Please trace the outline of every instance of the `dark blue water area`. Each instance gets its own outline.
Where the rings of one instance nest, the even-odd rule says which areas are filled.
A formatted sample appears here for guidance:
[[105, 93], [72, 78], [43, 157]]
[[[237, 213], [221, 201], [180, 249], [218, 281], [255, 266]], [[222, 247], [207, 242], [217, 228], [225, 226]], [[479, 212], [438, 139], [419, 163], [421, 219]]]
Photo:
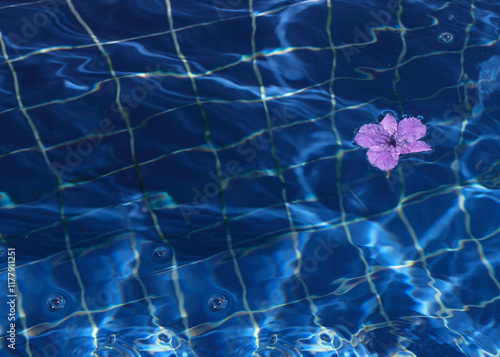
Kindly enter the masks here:
[[[179, 356], [267, 356], [499, 356], [500, 347], [500, 135], [500, 5], [497, 1], [293, 0], [217, 0], [205, 1], [157, 0], [46, 0], [34, 2], [0, 1], [0, 356], [58, 357]], [[397, 156], [398, 166], [382, 171], [367, 160], [376, 150], [360, 147], [353, 139], [365, 123], [377, 127], [388, 112], [403, 126], [414, 116], [426, 126], [422, 139], [431, 150]], [[400, 131], [390, 136], [384, 150], [400, 150]]]

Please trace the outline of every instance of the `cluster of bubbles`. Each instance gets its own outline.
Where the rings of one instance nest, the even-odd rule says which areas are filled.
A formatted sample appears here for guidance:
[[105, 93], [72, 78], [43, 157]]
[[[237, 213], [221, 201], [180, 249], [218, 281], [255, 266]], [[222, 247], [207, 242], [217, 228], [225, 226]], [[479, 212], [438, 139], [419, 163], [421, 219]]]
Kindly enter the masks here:
[[[211, 312], [216, 313], [223, 311], [229, 306], [229, 301], [227, 297], [222, 294], [218, 293], [210, 296], [207, 300], [206, 305], [207, 309]], [[48, 296], [45, 300], [45, 309], [49, 312], [56, 312], [60, 311], [66, 307], [67, 301], [65, 297], [61, 294], [53, 294]]]
[[[439, 33], [437, 37], [437, 41], [441, 44], [448, 45], [453, 43], [454, 39], [454, 35], [453, 33], [448, 31], [444, 31], [444, 32]], [[456, 15], [453, 13], [451, 13], [447, 15], [446, 20], [448, 23], [455, 23], [456, 21]]]
[[[210, 313], [220, 313], [227, 310], [230, 305], [230, 301], [227, 294], [223, 292], [217, 292], [208, 296], [205, 302], [206, 311]], [[44, 310], [49, 313], [54, 314], [62, 312], [69, 307], [68, 298], [62, 293], [53, 293], [45, 298], [43, 304]], [[182, 349], [183, 342], [179, 338], [176, 333], [170, 330], [162, 330], [156, 333], [155, 338], [158, 343], [173, 350]], [[161, 263], [166, 262], [172, 255], [172, 250], [167, 244], [160, 244], [153, 247], [151, 251], [151, 256], [152, 260]], [[106, 353], [113, 349], [113, 351], [118, 352], [117, 347], [121, 352], [122, 344], [117, 345], [119, 339], [117, 335], [112, 333], [105, 336], [105, 346], [101, 346], [98, 350], [95, 351], [96, 356], [105, 356], [100, 353]], [[7, 248], [0, 244], [0, 261], [7, 256]], [[277, 335], [272, 335], [269, 340], [272, 343], [276, 343], [278, 339]], [[136, 356], [133, 352], [132, 355]]]
[[[278, 353], [283, 356], [297, 357], [301, 355], [298, 347], [294, 347], [290, 342], [275, 334], [271, 334], [263, 344], [254, 352], [256, 356], [271, 356], [271, 353]], [[172, 330], [163, 329], [155, 333], [154, 337], [158, 344], [174, 353], [181, 352], [186, 348], [185, 341]], [[108, 354], [101, 354], [112, 351], [121, 353], [122, 349], [126, 349], [127, 355], [134, 356], [136, 347], [121, 343], [117, 344], [119, 340], [118, 336], [113, 333], [105, 336], [105, 345], [101, 346], [96, 352], [96, 356], [108, 356]], [[218, 292], [211, 295], [206, 299], [205, 304], [206, 309], [211, 313], [219, 313], [227, 310], [230, 305], [230, 300], [225, 292]], [[50, 312], [54, 313], [63, 310], [67, 305], [67, 300], [63, 294], [56, 293], [48, 296], [45, 300], [45, 309]], [[324, 330], [317, 334], [317, 342], [323, 346], [335, 348], [334, 344], [338, 342], [334, 331], [330, 330]], [[165, 250], [164, 247], [157, 247], [153, 253], [153, 257], [157, 257], [161, 260], [170, 254], [169, 249]]]

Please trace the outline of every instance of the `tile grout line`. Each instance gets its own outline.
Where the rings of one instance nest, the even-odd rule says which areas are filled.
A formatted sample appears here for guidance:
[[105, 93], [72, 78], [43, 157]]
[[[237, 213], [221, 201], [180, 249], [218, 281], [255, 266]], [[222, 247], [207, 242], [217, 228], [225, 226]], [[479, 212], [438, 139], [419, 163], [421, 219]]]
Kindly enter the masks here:
[[[364, 267], [366, 281], [377, 302], [380, 314], [389, 326], [391, 322], [384, 308], [381, 297], [371, 276], [372, 270], [368, 262], [362, 249], [358, 245], [354, 243], [349, 226], [350, 222], [347, 220], [342, 191], [341, 179], [342, 171], [342, 167], [344, 152], [342, 148], [342, 141], [336, 128], [337, 124], [335, 119], [336, 109], [336, 97], [333, 88], [335, 77], [336, 61], [337, 55], [330, 29], [329, 27], [326, 28], [327, 34], [333, 57], [332, 62], [331, 81], [330, 79], [329, 90], [331, 98], [331, 107], [330, 124], [336, 140], [336, 145], [339, 149], [336, 166], [336, 186], [339, 199], [339, 207], [341, 212], [340, 223], [343, 229], [349, 244], [353, 246], [357, 251], [360, 259]], [[331, 22], [331, 13], [333, 9], [331, 5], [331, 0], [327, 0], [329, 15], [329, 22]]]
[[[12, 64], [9, 59], [6, 48], [1, 31], [0, 34], [0, 44], [3, 56], [13, 77], [14, 86], [17, 102], [20, 110], [28, 123], [37, 143], [38, 150], [42, 153], [45, 161], [50, 169], [52, 174], [54, 174], [57, 182], [57, 194], [59, 199], [60, 194], [59, 187], [60, 181], [58, 177], [55, 173], [52, 168], [43, 144], [40, 139], [39, 134], [31, 118], [24, 108], [19, 91], [19, 85], [16, 72]], [[19, 295], [19, 314], [23, 331], [23, 335], [26, 340], [26, 351], [29, 357], [33, 356], [31, 350], [29, 343], [29, 337], [27, 333], [26, 316], [22, 302], [23, 301], [22, 294], [18, 286], [15, 293]], [[60, 211], [61, 213], [61, 207], [59, 207]], [[64, 230], [66, 234], [66, 229], [64, 229]], [[63, 224], [64, 226], [64, 219]]]
[[[64, 211], [64, 206], [61, 193], [62, 193], [62, 184], [61, 180], [53, 168], [48, 157], [46, 150], [35, 124], [25, 109], [21, 99], [19, 83], [16, 71], [9, 59], [1, 32], [0, 35], [0, 43], [3, 55], [8, 65], [12, 75], [16, 98], [19, 108], [26, 120], [35, 138], [38, 148], [51, 172], [55, 177], [57, 185], [56, 194], [58, 201], [61, 220], [65, 239], [66, 250], [67, 250], [71, 260], [73, 272], [82, 291], [81, 299], [83, 307], [93, 331], [94, 345], [97, 346], [97, 341], [94, 333], [96, 330], [96, 326], [91, 314], [86, 304], [84, 297], [84, 286], [75, 261], [75, 256], [71, 247], [71, 243], [65, 216]], [[25, 317], [21, 317], [21, 323], [24, 329], [23, 333], [26, 340], [26, 351], [29, 357], [33, 356], [31, 350], [29, 343], [29, 337], [26, 332], [26, 321]], [[21, 304], [20, 304], [19, 308], [21, 316], [25, 316], [24, 311]]]
[[397, 101], [398, 107], [399, 105], [399, 110], [402, 115], [403, 112], [402, 103], [398, 93], [396, 87], [400, 80], [400, 76], [399, 71], [401, 64], [407, 51], [407, 46], [405, 38], [407, 29], [402, 22], [402, 17], [403, 11], [402, 0], [398, 0], [398, 9], [396, 13], [399, 30], [400, 37], [402, 45], [402, 49], [399, 55], [396, 63], [394, 67], [394, 78], [392, 84], [393, 88], [393, 92]]
[[[125, 121], [130, 140], [131, 159], [135, 172], [144, 203], [153, 222], [156, 232], [161, 240], [165, 242], [165, 238], [159, 226], [157, 218], [150, 205], [142, 180], [139, 166], [136, 159], [135, 152], [135, 142], [133, 130], [130, 123], [130, 118], [122, 105], [120, 100], [121, 92], [120, 82], [116, 75], [111, 59], [104, 49], [97, 37], [89, 26], [80, 15], [74, 6], [71, 0], [66, 0], [68, 6], [78, 22], [84, 29], [95, 44], [106, 61], [110, 73], [117, 87], [116, 94], [116, 102], [120, 114]], [[158, 322], [158, 317], [153, 313], [157, 310], [154, 305], [145, 285], [138, 273], [141, 262], [139, 253], [136, 247], [135, 234], [131, 240], [131, 245], [134, 250], [135, 264], [133, 271], [134, 277], [141, 287], [141, 290], [148, 305], [148, 311], [152, 319], [152, 323], [161, 329], [163, 328]], [[95, 349], [97, 349], [97, 334], [98, 328], [92, 320], [93, 328], [93, 333]], [[88, 307], [84, 303], [84, 294], [83, 285], [81, 285], [82, 290], [81, 294], [82, 300], [82, 306]], [[172, 248], [172, 265], [176, 267], [175, 254]]]
[[[471, 225], [471, 219], [470, 215], [465, 207], [466, 196], [461, 192], [458, 198], [459, 203], [459, 207], [465, 217], [465, 228], [468, 236], [476, 243], [477, 251], [483, 265], [488, 272], [490, 278], [500, 292], [500, 284], [496, 275], [495, 270], [491, 263], [484, 253], [484, 248], [481, 242], [472, 234]], [[477, 20], [474, 12], [475, 8], [475, 0], [470, 0], [470, 10], [471, 22], [466, 25], [465, 34], [466, 34], [460, 58], [461, 72], [458, 81], [459, 83], [464, 76], [464, 65], [465, 59], [464, 54], [468, 44], [469, 38], [470, 30]], [[463, 121], [459, 141], [455, 147], [454, 152], [454, 162], [451, 164], [455, 166], [455, 176], [457, 185], [460, 185], [460, 179], [459, 174], [460, 164], [459, 155], [457, 151], [458, 147], [462, 144], [466, 127], [469, 122], [469, 115], [463, 116]], [[466, 104], [470, 106], [467, 100], [467, 86], [464, 86], [465, 98]]]
[[[201, 101], [196, 84], [195, 79], [188, 62], [181, 50], [177, 37], [177, 31], [174, 27], [170, 0], [165, 0], [166, 14], [169, 28], [176, 51], [177, 56], [182, 63], [191, 83], [196, 102], [202, 118], [204, 127], [204, 139], [207, 147], [214, 157], [216, 170], [218, 181], [218, 194], [221, 207], [221, 214], [225, 230], [227, 246], [232, 258], [236, 275], [242, 289], [243, 299], [243, 304], [250, 317], [252, 323], [256, 326], [255, 320], [249, 307], [246, 295], [246, 286], [237, 261], [237, 257], [232, 245], [232, 239], [226, 214], [226, 206], [223, 195], [223, 177], [221, 171], [221, 166], [220, 159], [212, 141], [208, 120]], [[189, 331], [188, 315], [183, 305], [183, 295], [178, 295], [181, 314], [182, 319], [188, 341], [190, 344], [191, 338]], [[176, 294], [181, 292], [177, 274], [175, 280], [177, 283]], [[174, 269], [176, 275], [177, 273]]]
[[267, 104], [267, 98], [261, 73], [258, 66], [257, 59], [257, 55], [255, 39], [257, 28], [256, 20], [258, 15], [253, 11], [253, 0], [249, 0], [249, 12], [252, 22], [251, 48], [252, 50], [252, 66], [259, 86], [260, 96], [260, 100], [263, 106], [266, 118], [267, 130], [269, 134], [270, 153], [276, 166], [276, 174], [281, 184], [281, 193], [289, 226], [292, 244], [296, 257], [297, 265], [294, 270], [294, 275], [302, 287], [312, 315], [314, 323], [322, 330], [326, 329], [321, 324], [317, 315], [318, 309], [310, 295], [309, 289], [300, 275], [300, 271], [302, 267], [302, 254], [299, 248], [299, 234], [296, 229], [290, 210], [290, 205], [287, 196], [286, 183], [274, 143], [274, 136], [272, 124]]
[[[440, 311], [444, 309], [444, 305], [440, 297], [440, 292], [434, 285], [435, 281], [428, 267], [425, 251], [420, 244], [413, 228], [408, 220], [404, 211], [404, 207], [401, 203], [404, 197], [405, 189], [404, 179], [400, 171], [400, 193], [399, 202], [396, 208], [396, 212], [403, 223], [412, 240], [415, 250], [420, 257], [420, 261], [427, 277], [429, 280], [428, 286], [436, 292], [434, 296], [436, 302], [440, 307]], [[402, 44], [402, 50], [395, 65], [393, 85], [393, 90], [399, 105], [400, 112], [403, 113], [402, 102], [396, 89], [396, 85], [400, 80], [399, 70], [400, 68], [407, 50], [407, 44], [405, 38], [407, 30], [402, 21], [403, 8], [401, 2], [403, 0], [399, 0], [398, 4], [397, 19], [400, 30], [400, 36]], [[449, 327], [446, 318], [442, 316], [438, 316], [443, 322], [444, 326], [454, 334], [460, 334]]]
[[[340, 223], [348, 239], [349, 243], [359, 250], [359, 248], [355, 246], [350, 238], [350, 231], [346, 224], [345, 211], [343, 205], [341, 187], [340, 183], [341, 169], [340, 165], [338, 164], [344, 153], [341, 151], [341, 142], [336, 127], [334, 116], [335, 115], [336, 103], [335, 94], [333, 90], [333, 85], [335, 78], [336, 57], [337, 55], [331, 34], [330, 28], [332, 21], [332, 14], [333, 10], [331, 0], [327, 0], [326, 5], [327, 17], [325, 27], [326, 33], [332, 53], [332, 67], [329, 82], [329, 89], [331, 109], [331, 113], [329, 116], [331, 129], [333, 132], [336, 140], [336, 144], [339, 149], [340, 157], [336, 155], [338, 162], [336, 166], [336, 186], [337, 194], [339, 197], [339, 205], [341, 212]], [[339, 351], [335, 347], [335, 354], [340, 357]], [[331, 346], [335, 346], [333, 342]]]
[[[460, 192], [460, 188], [465, 186], [460, 186], [460, 179], [458, 170], [455, 174], [457, 181], [457, 185], [454, 189], [444, 190], [442, 192], [438, 192], [436, 195], [443, 193], [450, 190], [452, 191], [456, 191], [459, 201], [459, 209], [463, 212], [466, 217], [465, 225], [466, 227], [466, 231], [470, 238], [471, 239], [466, 241], [472, 241], [476, 242], [479, 255], [480, 255], [482, 263], [483, 263], [491, 277], [494, 281], [500, 290], [500, 285], [494, 276], [495, 274], [493, 268], [484, 253], [483, 243], [482, 245], [480, 238], [475, 238], [472, 233], [471, 228], [471, 218], [466, 209], [465, 204], [468, 196]], [[421, 258], [412, 262], [421, 262], [425, 265], [425, 269], [428, 273], [428, 276], [431, 281], [435, 282], [430, 273], [427, 269], [427, 262], [426, 260], [430, 255], [425, 254], [425, 250], [421, 247], [416, 234], [410, 222], [406, 216], [403, 209], [409, 207], [405, 203], [405, 201], [409, 201], [409, 196], [404, 199], [404, 188], [403, 186], [404, 182], [402, 182], [402, 189], [403, 189], [399, 203], [393, 210], [384, 214], [385, 215], [389, 216], [390, 212], [397, 213], [402, 221], [403, 221], [410, 235], [414, 242], [414, 246]], [[335, 63], [335, 52], [340, 46], [335, 47], [331, 43], [331, 48], [334, 53], [333, 67], [332, 72], [332, 78], [328, 81], [330, 81], [330, 91], [332, 98], [332, 113], [330, 119], [334, 123], [332, 127], [337, 140], [337, 144], [341, 143], [340, 142], [340, 138], [337, 136], [339, 135], [336, 129], [335, 120], [334, 115], [340, 111], [335, 109], [336, 104], [335, 101], [335, 96], [333, 92], [333, 81], [338, 79], [334, 77]], [[346, 236], [348, 233], [348, 238], [351, 242], [351, 230], [353, 229], [348, 226], [352, 223], [356, 223], [360, 220], [352, 219], [346, 219], [346, 212], [344, 206], [344, 198], [339, 194], [340, 206], [342, 212], [341, 217], [341, 223], [333, 225], [331, 228], [342, 226], [345, 230], [347, 227]], [[225, 215], [225, 207], [222, 195], [222, 187], [223, 187], [221, 178], [219, 176], [219, 187], [220, 193], [219, 197], [222, 203], [223, 222], [219, 224], [224, 224], [226, 230], [226, 234], [230, 235], [225, 238], [228, 239], [229, 237], [228, 248], [232, 249], [232, 242], [231, 240], [228, 223], [231, 219], [227, 219]], [[336, 157], [340, 160], [337, 163], [336, 172], [337, 170], [337, 192], [342, 193], [342, 187], [340, 184], [341, 173], [341, 169], [342, 165], [341, 160], [347, 151], [348, 150], [340, 150]], [[34, 127], [34, 131], [32, 127], [31, 129], [37, 140], [37, 145], [32, 147], [30, 150], [36, 150], [37, 147], [40, 151], [40, 143], [43, 150], [41, 152], [44, 157], [48, 159], [47, 152], [50, 154], [51, 146], [45, 147], [39, 140], [38, 131], [36, 131], [36, 127]], [[467, 118], [464, 118], [464, 122], [462, 122], [462, 125], [459, 142], [455, 147], [455, 159], [452, 164], [453, 165], [457, 162], [457, 166], [460, 162], [459, 159], [459, 155], [457, 151], [458, 145], [464, 142], [464, 135], [467, 124], [468, 123]], [[200, 100], [197, 93], [196, 86], [194, 79], [199, 75], [194, 74], [189, 71], [187, 76], [181, 76], [186, 78], [189, 77], [192, 83], [195, 90], [195, 95], [198, 103], [192, 103], [197, 105], [201, 108], [202, 116], [206, 119], [205, 113], [201, 107], [204, 102]], [[284, 200], [286, 209], [288, 214], [288, 218], [293, 228], [295, 234], [297, 233], [295, 227], [293, 227], [293, 221], [289, 209], [290, 205], [293, 205], [293, 201], [289, 203], [286, 198], [286, 191], [284, 187], [282, 190], [282, 194], [285, 198]], [[127, 130], [131, 135], [131, 150], [135, 160], [135, 147], [133, 138], [134, 132], [134, 128], [129, 126], [130, 122], [128, 118], [128, 114], [125, 112], [127, 116], [126, 120], [128, 120], [127, 127], [128, 128], [123, 131]], [[261, 99], [258, 101], [262, 101], [264, 106], [267, 117], [269, 117], [267, 110], [267, 101], [272, 97], [266, 97], [265, 92], [262, 96], [262, 91], [264, 88], [261, 84]], [[58, 180], [57, 192], [58, 196], [68, 185], [62, 184], [56, 172], [52, 170]], [[258, 77], [260, 80], [259, 84], [262, 82], [262, 78], [260, 76], [260, 72], [258, 68], [256, 63], [258, 55], [254, 54], [248, 58], [253, 58], [253, 62], [255, 63], [255, 67], [259, 73], [258, 72]], [[139, 171], [139, 167], [144, 164], [147, 164], [147, 162], [137, 163], [135, 161], [133, 165], [127, 165], [127, 168], [135, 168], [138, 173]], [[117, 101], [118, 105], [121, 105], [119, 101], [120, 85], [119, 80], [120, 79], [113, 74], [113, 79], [110, 80], [116, 80], [118, 86]], [[218, 153], [221, 149], [208, 145], [211, 152], [218, 158]], [[64, 229], [66, 236], [67, 229], [65, 225], [73, 218], [67, 219], [64, 217], [61, 219]], [[15, 60], [6, 61], [10, 68], [11, 68], [11, 72], [15, 75], [13, 64], [15, 64]], [[25, 117], [28, 116], [30, 107], [22, 107], [23, 108], [22, 112]], [[171, 22], [172, 31], [167, 31], [167, 33], [171, 33], [174, 38], [176, 38], [176, 33], [179, 29], [173, 31], [173, 22]], [[370, 267], [370, 272], [366, 276], [366, 278], [370, 279], [376, 271]], [[175, 262], [174, 272], [176, 277], [173, 284], [177, 283], [176, 279], [178, 279], [177, 271], [178, 267]], [[294, 236], [294, 249], [300, 253], [299, 249], [296, 243], [298, 237]], [[277, 174], [286, 171], [278, 163]], [[277, 161], [276, 151], [273, 145], [271, 149], [274, 159], [275, 157]], [[97, 42], [95, 46], [104, 51], [102, 47], [103, 43]], [[398, 60], [398, 64], [396, 67], [396, 71], [398, 71], [400, 67], [400, 60], [403, 56], [403, 53]], [[62, 204], [62, 200], [60, 200], [61, 207], [60, 212], [62, 216], [64, 213], [64, 207]], [[263, 14], [252, 14], [252, 11], [250, 16], [254, 15], [253, 16], [252, 21], [255, 21], [255, 17], [261, 16]], [[402, 38], [404, 47], [404, 51], [406, 51], [406, 44], [404, 38], [404, 34], [402, 34]], [[2, 50], [5, 50], [5, 45], [1, 37], [1, 32], [0, 34], [0, 40], [2, 43]], [[184, 301], [183, 296], [179, 301], [179, 305], [183, 307]], [[331, 39], [331, 35], [329, 26], [327, 24], [327, 30], [329, 35], [329, 39]], [[216, 167], [220, 172], [220, 160], [218, 163], [216, 160]], [[154, 161], [159, 160], [163, 155], [148, 161]], [[107, 176], [122, 169], [121, 169], [108, 173], [102, 176]], [[443, 304], [441, 309], [438, 310], [438, 314], [446, 308]], [[397, 75], [398, 79], [394, 83], [394, 88], [399, 80], [399, 72]], [[145, 200], [149, 200], [144, 189], [143, 195], [145, 195]], [[155, 220], [155, 228], [160, 229], [160, 227]], [[237, 264], [236, 257], [234, 254], [234, 264], [238, 265]], [[140, 258], [137, 254], [137, 263], [140, 263]], [[140, 264], [138, 264], [134, 270], [136, 273]], [[331, 11], [329, 11], [329, 21], [331, 21]], [[151, 209], [150, 213], [156, 218], [155, 214]], [[436, 295], [436, 300], [441, 301], [440, 297]], [[448, 321], [446, 319], [444, 322], [447, 328]], [[331, 0], [327, 0], [330, 9], [331, 5], [330, 4]], [[206, 130], [206, 134], [210, 137], [210, 132]], [[145, 201], [145, 203], [149, 208], [149, 201]], [[430, 286], [436, 290], [433, 283], [430, 284]], [[462, 72], [463, 70], [463, 53], [462, 55]], [[20, 104], [21, 98], [18, 94], [18, 100]], [[186, 60], [185, 64], [189, 69], [189, 65]], [[252, 32], [252, 39], [254, 38], [255, 32]], [[437, 254], [438, 252], [436, 249], [432, 254]], [[18, 88], [16, 88], [16, 94], [20, 93], [19, 92]], [[259, 135], [260, 131], [252, 134]], [[244, 294], [246, 294], [246, 287], [244, 287]], [[135, 247], [136, 243], [134, 239], [133, 246]], [[163, 237], [161, 230], [159, 236]], [[449, 311], [453, 311], [455, 309], [446, 309]], [[401, 103], [398, 99], [398, 102], [401, 108]], [[52, 167], [49, 161], [49, 167], [53, 168]], [[203, 73], [198, 76], [203, 77]], [[308, 163], [306, 160], [302, 164]], [[254, 314], [251, 310], [249, 314]], [[168, 1], [170, 7], [170, 0], [165, 0]], [[272, 130], [268, 129], [266, 130], [270, 130], [272, 136]], [[389, 323], [393, 323], [393, 321], [388, 321]], [[132, 249], [137, 253], [135, 248]], [[17, 82], [17, 74], [15, 80]], [[238, 272], [239, 270], [239, 266], [237, 266]], [[307, 295], [309, 298], [309, 294], [307, 291]], [[456, 333], [454, 330], [450, 329], [450, 330]], [[13, 108], [14, 111], [18, 108]], [[69, 240], [69, 233], [68, 235], [68, 242]], [[465, 44], [463, 48], [466, 48]], [[111, 71], [112, 69], [111, 65], [110, 67]], [[21, 105], [18, 107], [21, 109]], [[237, 143], [233, 144], [237, 146]], [[191, 150], [191, 148], [185, 150]], [[464, 305], [465, 307], [470, 305]], [[180, 47], [178, 49], [180, 52]], [[400, 177], [402, 181], [402, 177], [400, 176]], [[168, 15], [171, 17], [171, 14]], [[110, 65], [110, 62], [107, 63]], [[473, 0], [471, 2], [472, 5]], [[402, 8], [400, 5], [400, 9]], [[107, 56], [106, 54], [103, 55]], [[377, 295], [378, 298], [378, 292]]]
[[[428, 286], [435, 291], [434, 298], [440, 309], [437, 311], [438, 317], [443, 323], [444, 327], [450, 331], [451, 333], [460, 336], [463, 340], [463, 336], [457, 331], [449, 327], [448, 321], [446, 317], [441, 315], [441, 312], [447, 310], [440, 297], [441, 293], [439, 289], [434, 286], [436, 281], [433, 277], [429, 269], [425, 252], [419, 242], [415, 232], [404, 211], [404, 207], [401, 203], [404, 197], [405, 191], [405, 184], [400, 168], [399, 172], [400, 180], [400, 193], [399, 202], [396, 211], [399, 217], [403, 223], [411, 238], [415, 249], [417, 253], [420, 257], [420, 261], [427, 277], [429, 280]], [[401, 28], [400, 35], [403, 47], [395, 67], [395, 77], [393, 83], [393, 89], [399, 104], [401, 113], [403, 113], [402, 103], [396, 90], [396, 86], [400, 79], [399, 70], [401, 64], [406, 53], [407, 45], [405, 40], [406, 28], [402, 22], [403, 9], [401, 5], [401, 0], [399, 0], [399, 6], [397, 16], [399, 27]], [[455, 342], [460, 349], [460, 347], [456, 339]]]

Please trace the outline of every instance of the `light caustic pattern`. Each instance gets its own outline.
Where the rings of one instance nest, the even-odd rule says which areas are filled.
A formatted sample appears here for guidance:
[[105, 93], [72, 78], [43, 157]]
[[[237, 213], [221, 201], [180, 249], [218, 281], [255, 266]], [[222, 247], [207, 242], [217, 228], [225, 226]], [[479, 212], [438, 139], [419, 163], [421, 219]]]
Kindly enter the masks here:
[[[122, 355], [242, 356], [278, 354], [296, 356], [363, 356], [500, 355], [500, 331], [496, 320], [500, 293], [498, 256], [500, 201], [499, 87], [498, 16], [492, 3], [481, 1], [446, 3], [439, 8], [414, 1], [264, 1], [216, 0], [212, 2], [156, 0], [142, 6], [136, 2], [75, 2], [71, 0], [49, 0], [1, 5], [0, 44], [0, 261], [4, 265], [7, 246], [16, 248], [17, 293], [16, 348], [27, 356], [108, 356], [111, 350]], [[352, 140], [357, 129], [388, 114], [422, 115], [431, 152], [404, 157], [388, 176], [370, 165]], [[0, 339], [7, 346], [7, 334]]]

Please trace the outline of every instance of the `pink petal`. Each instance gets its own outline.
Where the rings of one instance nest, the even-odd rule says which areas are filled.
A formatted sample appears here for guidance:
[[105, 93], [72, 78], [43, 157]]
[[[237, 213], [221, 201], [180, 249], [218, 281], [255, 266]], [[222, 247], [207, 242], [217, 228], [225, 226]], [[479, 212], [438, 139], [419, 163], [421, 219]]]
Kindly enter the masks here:
[[380, 123], [385, 130], [392, 136], [398, 129], [398, 125], [396, 119], [390, 114], [386, 114], [386, 115], [382, 121]]
[[398, 145], [397, 149], [399, 153], [400, 154], [404, 154], [415, 153], [425, 151], [430, 151], [431, 149], [429, 145], [422, 141], [418, 141], [414, 142], [406, 143], [399, 145]]
[[376, 145], [381, 145], [388, 142], [390, 139], [390, 137], [383, 127], [377, 124], [364, 124], [359, 130], [354, 139], [357, 144], [362, 147], [366, 148], [370, 148]]
[[402, 144], [405, 142], [414, 142], [422, 138], [426, 133], [426, 125], [422, 124], [420, 120], [412, 117], [413, 118], [406, 118], [400, 121], [398, 126], [397, 131], [395, 138], [397, 142]]
[[367, 154], [370, 163], [374, 166], [380, 169], [385, 171], [393, 169], [398, 163], [399, 154], [396, 151], [394, 147], [390, 146], [385, 146], [379, 145], [381, 146], [374, 146], [368, 150]]

